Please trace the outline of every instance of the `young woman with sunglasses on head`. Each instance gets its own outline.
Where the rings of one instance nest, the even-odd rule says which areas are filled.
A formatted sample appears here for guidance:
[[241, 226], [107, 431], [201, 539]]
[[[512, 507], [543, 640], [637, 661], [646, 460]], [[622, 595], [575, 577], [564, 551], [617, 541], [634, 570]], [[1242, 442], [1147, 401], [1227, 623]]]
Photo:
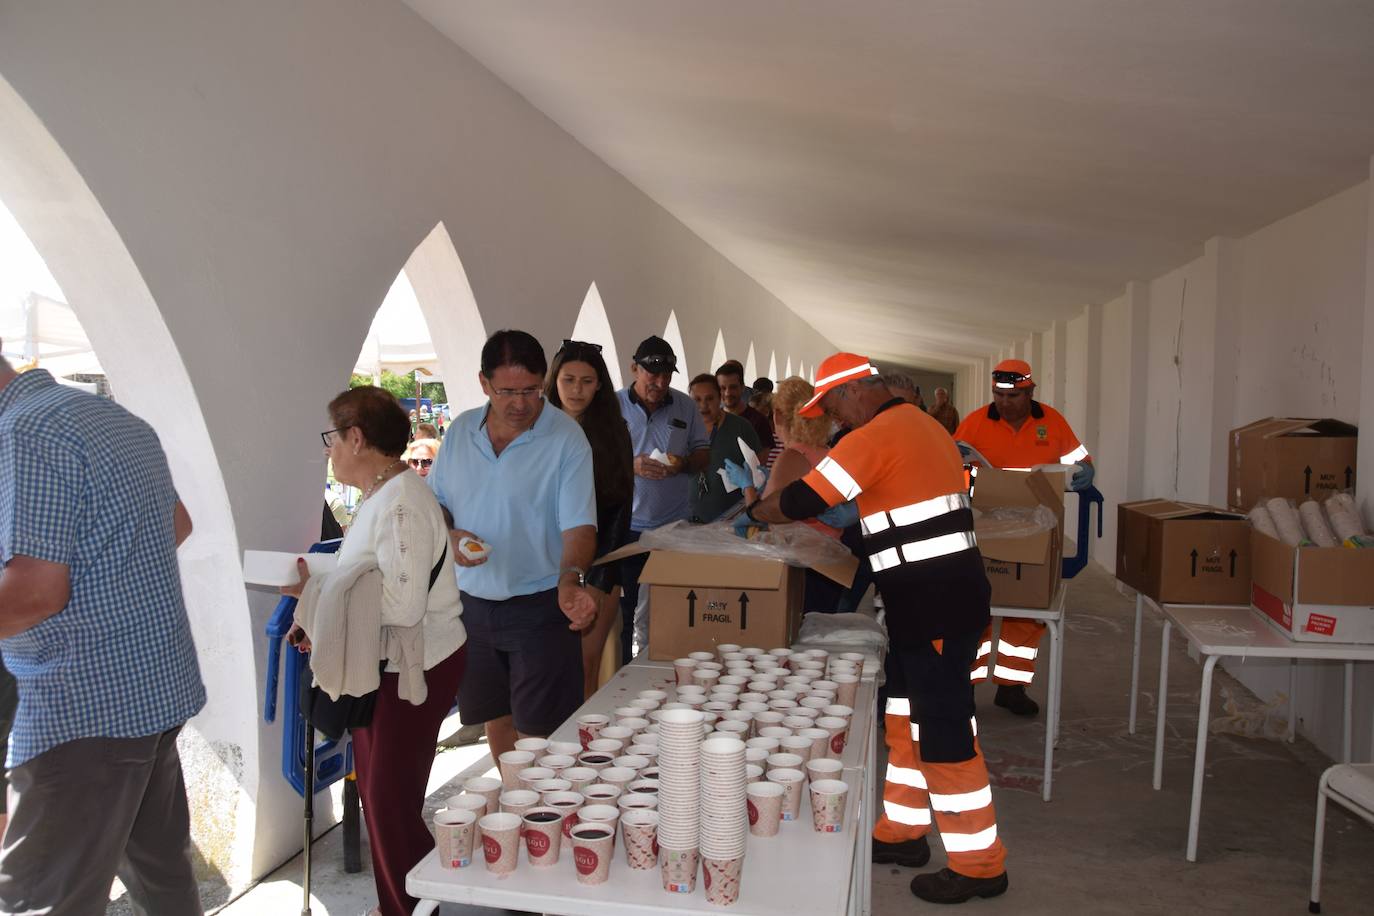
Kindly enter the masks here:
[[[592, 448], [598, 521], [597, 554], [598, 558], [627, 543], [634, 488], [632, 448], [628, 430], [620, 410], [600, 345], [566, 339], [554, 358], [547, 377], [545, 398], [580, 423]], [[617, 616], [620, 588], [618, 564], [592, 566], [585, 578], [599, 605], [594, 625], [582, 631], [583, 665], [587, 698], [598, 688], [598, 676], [607, 637]]]

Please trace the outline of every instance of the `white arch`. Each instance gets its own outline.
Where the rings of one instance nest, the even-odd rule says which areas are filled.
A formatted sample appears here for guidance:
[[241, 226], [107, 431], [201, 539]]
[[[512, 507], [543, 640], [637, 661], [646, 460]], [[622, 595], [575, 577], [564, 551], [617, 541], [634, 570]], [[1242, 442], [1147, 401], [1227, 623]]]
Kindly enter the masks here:
[[723, 330], [718, 329], [710, 366], [705, 371], [713, 372], [729, 359], [726, 348], [723, 336]]
[[590, 286], [578, 315], [572, 334], [571, 339], [600, 344], [602, 348], [602, 355], [606, 363], [613, 385], [618, 389], [623, 387], [621, 366], [611, 327], [597, 286], [594, 281]]
[[679, 324], [674, 311], [670, 311], [663, 335], [663, 339], [671, 346], [677, 358], [678, 372], [680, 376], [679, 387], [684, 387], [686, 383], [692, 376]]
[[759, 377], [755, 349], [753, 342], [751, 341], [749, 347], [747, 357], [745, 361], [745, 369], [746, 379], [745, 384], [750, 384]]
[[768, 374], [768, 378], [775, 383], [780, 380], [778, 374], [778, 365], [776, 351], [770, 351]]
[[784, 378], [792, 377], [793, 374], [792, 369], [792, 360], [790, 355], [787, 355], [784, 373]]
[[416, 248], [404, 265], [403, 272], [412, 287], [429, 331], [444, 378], [446, 395], [454, 413], [484, 404], [486, 400], [479, 383], [481, 341], [485, 341], [487, 333], [464, 267], [445, 226], [440, 221]]
[[195, 532], [178, 552], [190, 622], [208, 698], [206, 708], [189, 722], [179, 742], [192, 814], [192, 834], [201, 852], [234, 888], [248, 881], [263, 758], [277, 766], [278, 755], [261, 746], [258, 646], [238, 558], [239, 544], [225, 484], [195, 389], [160, 310], [115, 227], [75, 167], [38, 118], [6, 80], [0, 76], [0, 196], [44, 260], [80, 321], [123, 405], [149, 422], [158, 431], [181, 497], [194, 520]]

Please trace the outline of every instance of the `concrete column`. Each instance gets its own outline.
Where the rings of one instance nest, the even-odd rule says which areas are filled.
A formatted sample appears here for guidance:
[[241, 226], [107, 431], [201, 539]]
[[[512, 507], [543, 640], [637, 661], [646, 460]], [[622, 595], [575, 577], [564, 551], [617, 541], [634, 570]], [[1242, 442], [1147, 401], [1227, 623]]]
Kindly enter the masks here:
[[1064, 403], [1066, 388], [1067, 329], [1067, 321], [1059, 320], [1054, 322], [1048, 334], [1052, 342], [1051, 346], [1054, 360], [1054, 370], [1052, 390], [1049, 394], [1050, 403], [1058, 408]]
[[1240, 247], [1235, 240], [1218, 237], [1207, 241], [1204, 254], [1213, 267], [1215, 317], [1213, 347], [1211, 422], [1208, 499], [1214, 505], [1225, 507], [1228, 466], [1228, 431], [1236, 425], [1235, 409], [1239, 336], [1236, 332], [1242, 316]]
[[1039, 378], [1043, 377], [1044, 359], [1044, 352], [1042, 344], [1042, 336], [1038, 331], [1030, 335], [1026, 342], [1027, 352], [1025, 359], [1031, 364], [1033, 377]]
[[1127, 285], [1126, 298], [1130, 329], [1128, 365], [1105, 367], [1113, 379], [1103, 379], [1100, 358], [1101, 306], [1090, 306], [1090, 315], [1095, 317], [1094, 328], [1090, 330], [1091, 358], [1097, 359], [1098, 364], [1090, 370], [1089, 378], [1098, 382], [1089, 388], [1090, 406], [1089, 416], [1097, 416], [1099, 402], [1091, 400], [1098, 396], [1101, 384], [1115, 382], [1129, 385], [1127, 427], [1128, 440], [1127, 461], [1125, 478], [1127, 499], [1142, 499], [1144, 487], [1145, 438], [1148, 373], [1149, 313], [1150, 299], [1148, 282], [1132, 281]]
[[[1360, 403], [1360, 426], [1362, 433], [1359, 439], [1357, 469], [1357, 498], [1361, 507], [1366, 529], [1374, 528], [1374, 179], [1368, 185], [1368, 217], [1366, 225], [1365, 288], [1362, 361], [1362, 395]], [[1371, 177], [1374, 178], [1374, 159], [1371, 159]]]

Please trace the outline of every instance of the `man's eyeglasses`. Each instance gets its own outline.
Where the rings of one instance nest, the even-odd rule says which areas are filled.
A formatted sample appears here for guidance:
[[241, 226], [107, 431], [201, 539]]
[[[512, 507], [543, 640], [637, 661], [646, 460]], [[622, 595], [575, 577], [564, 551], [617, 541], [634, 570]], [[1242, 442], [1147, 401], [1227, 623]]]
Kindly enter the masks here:
[[412, 458], [408, 460], [409, 466], [413, 468], [429, 468], [433, 465], [434, 459], [430, 458], [420, 459]]
[[324, 431], [320, 433], [323, 444], [325, 448], [331, 448], [339, 438], [339, 434], [350, 427], [345, 426]]
[[512, 389], [504, 388], [492, 389], [495, 396], [504, 399], [514, 399], [518, 398], [526, 400], [537, 399], [543, 397], [543, 389], [538, 387], [532, 387], [521, 389]]
[[1006, 371], [994, 371], [992, 375], [994, 387], [1005, 389], [1012, 389], [1032, 378], [1028, 375], [1016, 372]]

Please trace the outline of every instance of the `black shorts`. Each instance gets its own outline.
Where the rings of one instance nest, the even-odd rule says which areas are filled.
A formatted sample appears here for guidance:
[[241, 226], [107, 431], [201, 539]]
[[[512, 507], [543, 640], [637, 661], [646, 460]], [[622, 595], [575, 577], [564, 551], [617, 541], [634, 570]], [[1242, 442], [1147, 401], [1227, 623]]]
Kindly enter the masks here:
[[557, 589], [495, 602], [462, 592], [463, 623], [467, 633], [467, 666], [458, 696], [461, 719], [466, 724], [480, 724], [511, 714], [517, 731], [530, 736], [548, 736], [582, 705], [584, 688], [580, 633], [569, 629], [569, 621], [557, 605]]

